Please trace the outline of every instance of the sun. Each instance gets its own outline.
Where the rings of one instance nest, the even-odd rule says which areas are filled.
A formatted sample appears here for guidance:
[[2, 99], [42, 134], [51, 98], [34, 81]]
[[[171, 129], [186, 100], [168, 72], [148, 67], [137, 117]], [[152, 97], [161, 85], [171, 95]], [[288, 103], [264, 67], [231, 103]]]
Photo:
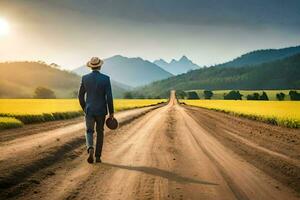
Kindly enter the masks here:
[[9, 24], [7, 20], [3, 18], [0, 18], [0, 36], [2, 35], [6, 35], [8, 34], [10, 29]]

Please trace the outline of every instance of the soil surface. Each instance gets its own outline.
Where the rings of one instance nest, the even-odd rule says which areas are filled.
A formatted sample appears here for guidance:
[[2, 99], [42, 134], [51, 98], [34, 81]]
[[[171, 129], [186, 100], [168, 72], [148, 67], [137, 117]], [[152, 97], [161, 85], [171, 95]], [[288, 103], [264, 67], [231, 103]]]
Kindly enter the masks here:
[[[115, 131], [106, 130], [105, 140], [102, 159], [103, 163], [88, 164], [85, 143], [83, 118], [64, 122], [57, 122], [58, 126], [42, 124], [28, 128], [16, 129], [0, 132], [0, 199], [116, 199], [214, 199], [218, 200], [235, 199], [299, 199], [299, 162], [300, 156], [299, 141], [299, 130], [287, 129], [236, 117], [226, 114], [199, 108], [178, 105], [173, 92], [169, 102], [166, 106], [151, 107], [125, 111], [116, 114], [117, 119], [121, 122], [120, 128]], [[14, 137], [8, 137], [9, 132], [13, 133]]]

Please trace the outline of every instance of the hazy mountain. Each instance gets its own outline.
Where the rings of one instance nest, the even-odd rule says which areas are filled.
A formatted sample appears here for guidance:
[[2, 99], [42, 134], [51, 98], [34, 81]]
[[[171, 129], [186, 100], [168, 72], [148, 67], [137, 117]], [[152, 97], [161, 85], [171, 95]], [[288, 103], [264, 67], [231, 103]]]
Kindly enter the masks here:
[[297, 47], [293, 47], [278, 49], [272, 49], [258, 50], [250, 52], [239, 57], [231, 61], [219, 65], [217, 66], [228, 67], [239, 67], [248, 65], [249, 66], [260, 64], [264, 63], [279, 60], [300, 53], [300, 46], [295, 46]]
[[298, 54], [287, 58], [267, 63], [260, 64], [250, 67], [217, 67], [217, 66], [195, 70], [189, 72], [185, 74], [179, 75], [163, 80], [151, 84], [133, 91], [133, 94], [141, 94], [145, 96], [153, 96], [168, 97], [169, 91], [173, 89], [180, 90], [205, 89], [214, 90], [223, 90], [242, 89], [246, 90], [279, 89], [300, 89], [300, 54]]
[[[133, 87], [145, 85], [150, 83], [154, 81], [161, 80], [172, 76], [172, 74], [166, 71], [155, 64], [140, 58], [129, 58], [118, 55], [104, 60], [104, 64], [101, 70], [102, 73], [109, 75], [111, 79], [123, 84]], [[82, 66], [72, 71], [80, 75], [82, 75], [90, 72], [89, 68], [85, 66]]]
[[[30, 98], [33, 96], [35, 88], [41, 86], [46, 87], [54, 91], [58, 98], [67, 98], [76, 97], [80, 82], [81, 77], [71, 72], [61, 70], [55, 67], [46, 64], [42, 62], [10, 62], [8, 63], [0, 63], [0, 98]], [[112, 87], [115, 98], [122, 97], [125, 91], [119, 83], [112, 82]]]
[[199, 69], [200, 67], [194, 63], [185, 56], [183, 56], [178, 60], [172, 59], [170, 63], [169, 63], [162, 59], [156, 60], [153, 63], [159, 66], [165, 70], [169, 72], [174, 75], [176, 75], [188, 72], [188, 71], [196, 69]]

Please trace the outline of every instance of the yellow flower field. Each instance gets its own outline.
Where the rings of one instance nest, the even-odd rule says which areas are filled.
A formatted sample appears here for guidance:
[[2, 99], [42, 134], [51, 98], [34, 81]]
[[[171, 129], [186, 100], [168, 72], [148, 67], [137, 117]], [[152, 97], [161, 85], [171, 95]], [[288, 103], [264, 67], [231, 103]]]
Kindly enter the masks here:
[[[0, 114], [15, 114], [20, 115], [27, 114], [33, 115], [38, 114], [49, 113], [60, 112], [81, 111], [81, 108], [77, 99], [20, 99], [0, 99]], [[115, 99], [114, 102], [115, 110], [117, 111], [135, 108], [156, 104], [162, 102], [166, 102], [166, 99]]]
[[[26, 124], [31, 123], [56, 120], [59, 119], [67, 119], [79, 116], [83, 114], [81, 108], [77, 99], [0, 99], [0, 117], [12, 117], [17, 119]], [[115, 99], [114, 101], [115, 111], [119, 111], [124, 110], [141, 107], [152, 105], [168, 101], [164, 99]]]
[[289, 127], [300, 128], [300, 102], [294, 101], [246, 101], [224, 100], [180, 100], [188, 105], [189, 105], [212, 109], [232, 113], [238, 115], [269, 122], [275, 124], [281, 125]]
[[78, 102], [78, 100], [72, 99], [0, 99], [0, 113], [4, 113], [22, 115], [31, 115], [47, 113], [59, 112], [80, 111], [80, 106]]

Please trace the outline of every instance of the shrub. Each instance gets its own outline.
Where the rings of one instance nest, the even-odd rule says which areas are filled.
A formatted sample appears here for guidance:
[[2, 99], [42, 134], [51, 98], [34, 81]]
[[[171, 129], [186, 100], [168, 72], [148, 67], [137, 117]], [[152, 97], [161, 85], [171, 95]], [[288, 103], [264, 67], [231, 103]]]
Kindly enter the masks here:
[[35, 90], [34, 94], [34, 98], [43, 99], [55, 99], [56, 97], [55, 93], [52, 90], [45, 87], [37, 87]]
[[124, 94], [124, 98], [127, 99], [133, 99], [133, 96], [131, 92], [125, 92]]
[[241, 92], [237, 91], [232, 90], [232, 92], [231, 90], [228, 94], [224, 94], [224, 99], [227, 100], [241, 100], [243, 95], [239, 93]]
[[182, 90], [177, 90], [176, 93], [176, 98], [179, 99], [183, 99], [188, 95]]
[[213, 97], [213, 92], [209, 90], [205, 90], [203, 91], [204, 95], [204, 98], [207, 99], [211, 99], [212, 95]]
[[247, 100], [269, 100], [268, 96], [267, 96], [266, 92], [263, 92], [261, 96], [260, 94], [256, 92], [251, 95], [251, 94], [247, 95]]
[[190, 99], [199, 99], [199, 98], [198, 94], [194, 91], [189, 91], [191, 92], [187, 92], [187, 98]]
[[253, 93], [251, 96], [251, 94], [247, 95], [247, 100], [259, 100], [260, 96], [259, 93], [255, 93], [257, 92]]
[[269, 99], [266, 93], [267, 92], [263, 92], [259, 99], [260, 100], [264, 100], [268, 101]]
[[296, 101], [300, 100], [300, 93], [296, 92], [298, 91], [291, 90], [289, 93], [291, 101], [292, 100], [298, 100]]
[[277, 100], [282, 101], [285, 99], [285, 94], [281, 92], [279, 93], [277, 93], [276, 96]]

